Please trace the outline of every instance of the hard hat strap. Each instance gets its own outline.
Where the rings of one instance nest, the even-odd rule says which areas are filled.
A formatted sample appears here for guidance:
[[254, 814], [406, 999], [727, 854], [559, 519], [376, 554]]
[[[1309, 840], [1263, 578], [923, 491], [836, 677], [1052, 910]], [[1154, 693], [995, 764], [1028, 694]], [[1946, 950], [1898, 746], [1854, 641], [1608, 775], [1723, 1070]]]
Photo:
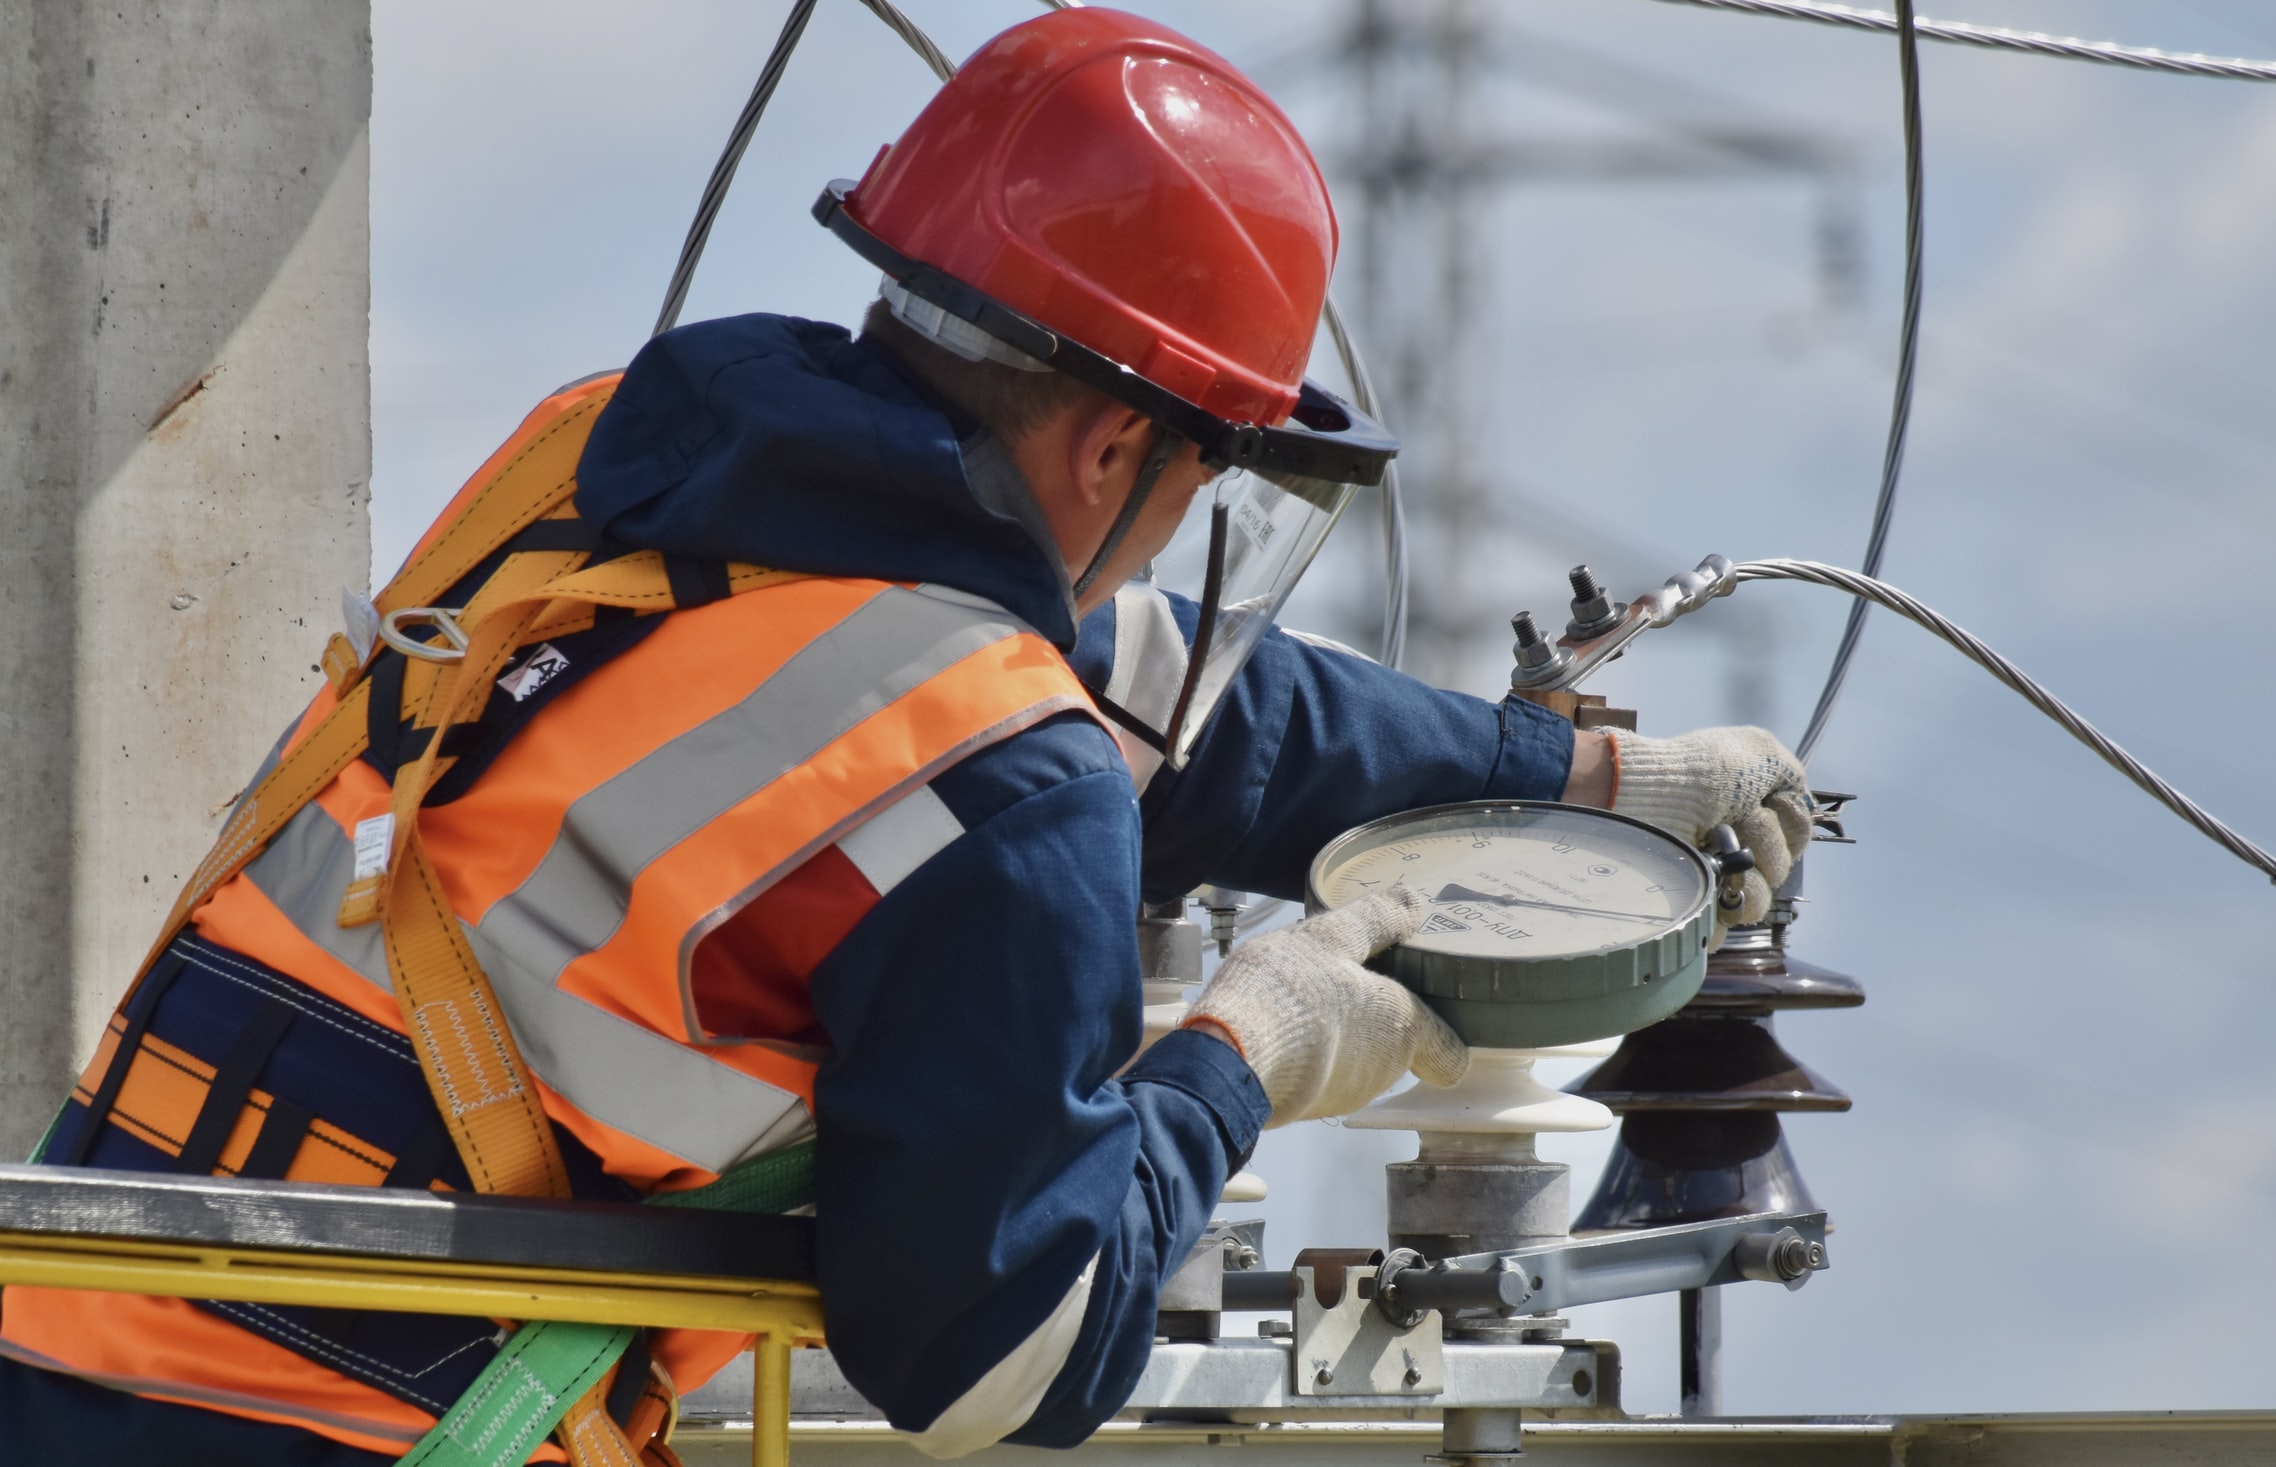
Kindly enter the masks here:
[[1153, 427], [1151, 448], [1119, 513], [1089, 565], [1072, 589], [1078, 601], [1095, 583], [1132, 528], [1169, 464], [1187, 440], [1165, 425], [1157, 423]]
[[1212, 508], [1207, 568], [1194, 639], [1189, 652], [1186, 672], [1164, 734], [1165, 760], [1174, 771], [1184, 768], [1184, 732], [1216, 634], [1222, 605], [1230, 508], [1221, 498]]

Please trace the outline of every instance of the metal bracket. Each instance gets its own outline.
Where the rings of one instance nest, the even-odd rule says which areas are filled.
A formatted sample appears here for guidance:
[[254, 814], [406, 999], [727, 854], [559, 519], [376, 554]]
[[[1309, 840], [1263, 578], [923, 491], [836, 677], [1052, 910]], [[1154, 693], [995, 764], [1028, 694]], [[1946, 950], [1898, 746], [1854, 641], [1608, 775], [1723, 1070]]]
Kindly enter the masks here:
[[1378, 1310], [1388, 1323], [1426, 1308], [1445, 1312], [1486, 1311], [1510, 1318], [1519, 1313], [1556, 1312], [1583, 1304], [1755, 1280], [1775, 1282], [1797, 1289], [1814, 1272], [1827, 1267], [1824, 1213], [1765, 1213], [1657, 1228], [1607, 1232], [1531, 1247], [1445, 1259], [1422, 1267], [1395, 1256], [1386, 1267]]
[[1718, 598], [1730, 595], [1738, 583], [1733, 562], [1720, 555], [1708, 555], [1694, 570], [1670, 576], [1661, 588], [1629, 602], [1610, 629], [1581, 640], [1569, 634], [1558, 639], [1555, 651], [1531, 668], [1521, 667], [1512, 679], [1512, 687], [1526, 691], [1570, 690], [1598, 668], [1619, 655], [1629, 642], [1648, 629], [1663, 627]]
[[1420, 1311], [1410, 1324], [1396, 1324], [1374, 1305], [1374, 1288], [1379, 1261], [1351, 1262], [1347, 1250], [1315, 1250], [1300, 1256], [1294, 1272], [1297, 1280], [1290, 1388], [1298, 1397], [1383, 1396], [1435, 1396], [1444, 1389], [1444, 1354], [1439, 1313]]
[[1827, 1267], [1825, 1213], [1767, 1212], [1664, 1227], [1602, 1232], [1523, 1248], [1426, 1261], [1411, 1250], [1401, 1249], [1387, 1257], [1358, 1250], [1310, 1250], [1298, 1255], [1297, 1271], [1255, 1270], [1223, 1276], [1223, 1308], [1279, 1311], [1295, 1301], [1301, 1339], [1303, 1310], [1325, 1313], [1350, 1301], [1332, 1282], [1329, 1300], [1320, 1304], [1311, 1280], [1325, 1262], [1366, 1275], [1361, 1288], [1388, 1327], [1420, 1329], [1422, 1319], [1454, 1314], [1492, 1314], [1504, 1318], [1559, 1312], [1579, 1305], [1757, 1280], [1798, 1288], [1814, 1272]]

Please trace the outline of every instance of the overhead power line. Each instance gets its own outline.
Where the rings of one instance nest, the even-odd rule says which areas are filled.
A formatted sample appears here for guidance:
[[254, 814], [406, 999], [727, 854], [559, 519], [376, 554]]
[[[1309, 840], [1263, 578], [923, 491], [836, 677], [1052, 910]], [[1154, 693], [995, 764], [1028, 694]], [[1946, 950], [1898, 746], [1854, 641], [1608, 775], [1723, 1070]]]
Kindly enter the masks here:
[[[1916, 20], [1917, 35], [1922, 39], [2202, 77], [2267, 82], [2276, 81], [2276, 61], [2216, 57], [1989, 26], [1921, 17]], [[1856, 29], [1891, 32], [1898, 29], [1898, 18], [1890, 13], [1833, 4], [1800, 3], [1796, 0], [1662, 0], [1667, 3], [1809, 21]]]
[[2119, 772], [2221, 847], [2262, 873], [2276, 880], [2276, 856], [2249, 840], [2183, 794], [1979, 638], [1897, 587], [1848, 569], [1805, 560], [1777, 558], [1737, 563], [1733, 570], [1737, 581], [1786, 580], [1817, 584], [1883, 607], [1920, 625], [1950, 644], [2071, 734]]
[[[1899, 0], [1895, 23], [1899, 42], [1906, 201], [1905, 270], [1897, 371], [1883, 466], [1862, 573], [1869, 578], [1879, 575], [1891, 530], [1912, 406], [1921, 314], [1924, 244], [1923, 130], [1917, 45], [1919, 21], [1909, 0]], [[1835, 709], [1862, 634], [1870, 602], [1862, 598], [1853, 603], [1826, 680], [1795, 753], [1807, 763], [1823, 735]]]

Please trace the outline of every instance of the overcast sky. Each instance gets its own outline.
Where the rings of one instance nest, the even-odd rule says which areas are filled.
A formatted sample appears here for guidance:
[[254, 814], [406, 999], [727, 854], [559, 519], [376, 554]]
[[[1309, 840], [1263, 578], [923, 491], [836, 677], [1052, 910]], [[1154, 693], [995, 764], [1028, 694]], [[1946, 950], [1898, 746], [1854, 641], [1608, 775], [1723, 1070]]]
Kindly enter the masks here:
[[[1815, 853], [1798, 954], [1864, 980], [1867, 1008], [1780, 1021], [1789, 1048], [1856, 1097], [1852, 1113], [1789, 1123], [1806, 1178], [1838, 1223], [1833, 1269], [1796, 1295], [1758, 1285], [1729, 1291], [1728, 1405], [1744, 1414], [2263, 1407], [2276, 1275], [2261, 1259], [2276, 1220], [2276, 961], [2269, 884], [2185, 828], [1942, 644], [1886, 617], [1873, 624], [1813, 780], [1856, 793], [1851, 846]], [[2155, 767], [2250, 834], [2276, 841], [2264, 598], [2276, 525], [2270, 345], [2276, 302], [2276, 89], [1925, 46], [1929, 281], [1914, 436], [1885, 574], [2015, 658]], [[1856, 562], [1863, 548], [1888, 408], [1898, 299], [1901, 209], [1895, 43], [1885, 38], [1635, 0], [1537, 0], [1478, 8], [1512, 31], [1587, 47], [1857, 150], [1864, 252], [1856, 306], [1829, 308], [1819, 283], [1812, 190], [1791, 182], [1534, 185], [1480, 197], [1476, 455], [1492, 496], [1459, 572], [1481, 633], [1447, 680], [1494, 695], [1510, 611], [1561, 606], [1561, 568], [1585, 557], [1629, 594], [1710, 552]], [[645, 337], [701, 183], [782, 17], [783, 4], [395, 1], [375, 8], [374, 239], [375, 556], [383, 575], [488, 449], [553, 385], [623, 362]], [[852, 0], [826, 0], [743, 167], [686, 318], [763, 309], [850, 320], [875, 279], [806, 215], [825, 180], [858, 173], [931, 94], [931, 76]], [[1748, 712], [1797, 737], [1846, 605], [1814, 587], [1756, 586], [1639, 648], [1595, 685], [1662, 734]], [[1383, 1138], [1308, 1124], [1267, 1141], [1271, 1250], [1380, 1241]], [[2248, 0], [1967, 0], [1966, 19], [2225, 54], [2276, 56], [2276, 15]], [[1293, 0], [1143, 7], [1248, 65], [1299, 52], [1337, 6]], [[1667, 1298], [1584, 1312], [1586, 1328], [1624, 1346], [1630, 1410], [1672, 1410], [1674, 1303]], [[1632, 135], [1635, 121], [1512, 81], [1494, 85], [1480, 130], [1535, 137]], [[1351, 524], [1297, 611], [1321, 626], [1362, 620], [1378, 596], [1371, 524]], [[1318, 149], [1332, 159], [1354, 115], [1332, 78], [1267, 72]], [[911, 0], [951, 55], [1030, 12], [1012, 0]], [[1549, 1140], [1585, 1197], [1605, 1149], [1602, 1137]], [[1422, 279], [1437, 257], [1386, 254], [1386, 267]], [[1430, 545], [1416, 576], [1450, 575]]]

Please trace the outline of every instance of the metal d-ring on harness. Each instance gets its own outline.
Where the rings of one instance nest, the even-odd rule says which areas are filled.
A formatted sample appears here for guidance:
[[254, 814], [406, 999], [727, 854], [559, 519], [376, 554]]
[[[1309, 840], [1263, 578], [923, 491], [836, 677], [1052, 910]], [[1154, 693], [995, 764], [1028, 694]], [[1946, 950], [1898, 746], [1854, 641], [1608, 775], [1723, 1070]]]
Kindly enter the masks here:
[[[470, 641], [457, 620], [461, 608], [414, 607], [401, 609], [385, 614], [378, 622], [377, 635], [384, 644], [407, 657], [426, 662], [450, 663], [464, 660]], [[406, 624], [420, 624], [432, 626], [441, 633], [445, 643], [440, 646], [412, 638], [403, 629]]]

